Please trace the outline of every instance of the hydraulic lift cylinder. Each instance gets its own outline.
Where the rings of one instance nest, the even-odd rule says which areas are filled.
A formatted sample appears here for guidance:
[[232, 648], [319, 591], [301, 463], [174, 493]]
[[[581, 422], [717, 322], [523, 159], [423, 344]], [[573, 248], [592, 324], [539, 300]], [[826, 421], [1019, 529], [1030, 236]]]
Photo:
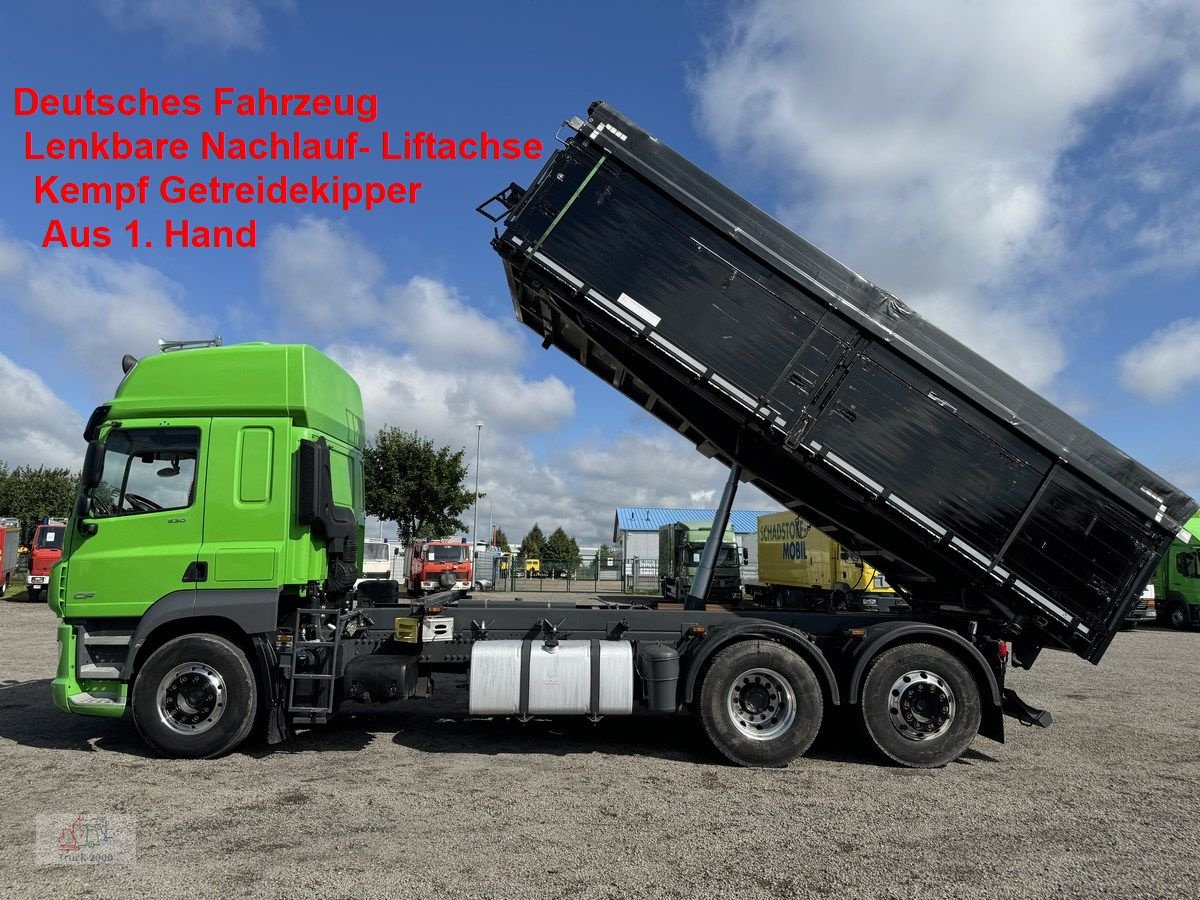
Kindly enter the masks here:
[[731, 509], [742, 470], [739, 464], [735, 463], [730, 466], [729, 475], [717, 508], [709, 538], [706, 542], [689, 595], [683, 607], [688, 610], [704, 610], [714, 574], [715, 566], [724, 534], [728, 524]]

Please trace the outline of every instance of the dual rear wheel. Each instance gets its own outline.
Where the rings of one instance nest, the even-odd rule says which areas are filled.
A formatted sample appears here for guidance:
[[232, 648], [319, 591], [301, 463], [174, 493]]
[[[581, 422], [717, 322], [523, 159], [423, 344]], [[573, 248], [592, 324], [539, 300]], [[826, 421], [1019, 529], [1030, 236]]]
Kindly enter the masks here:
[[[811, 665], [796, 651], [771, 641], [753, 640], [735, 644], [717, 653], [701, 684], [698, 713], [705, 735], [720, 754], [737, 765], [756, 767], [782, 767], [805, 753], [816, 738], [822, 723], [826, 698]], [[951, 653], [929, 644], [906, 644], [883, 652], [869, 665], [859, 703], [850, 709], [863, 735], [882, 755], [904, 766], [926, 768], [942, 766], [961, 756], [978, 732], [982, 713], [978, 684], [964, 663]]]

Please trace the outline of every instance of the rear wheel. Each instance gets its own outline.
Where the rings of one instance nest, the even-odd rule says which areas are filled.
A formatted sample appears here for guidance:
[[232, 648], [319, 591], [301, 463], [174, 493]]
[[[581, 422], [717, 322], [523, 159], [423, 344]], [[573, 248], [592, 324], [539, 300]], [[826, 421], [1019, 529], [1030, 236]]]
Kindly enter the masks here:
[[699, 714], [704, 732], [718, 752], [737, 765], [756, 767], [782, 767], [805, 753], [817, 736], [823, 716], [824, 700], [818, 680], [807, 662], [793, 650], [770, 641], [744, 641], [719, 652], [705, 675], [700, 692]]
[[28, 586], [26, 593], [26, 600], [30, 602], [41, 602], [44, 588], [40, 587]]
[[254, 674], [244, 653], [229, 640], [211, 633], [175, 637], [153, 652], [139, 672], [133, 686], [133, 715], [138, 731], [149, 745], [163, 755], [188, 758], [209, 758], [229, 752], [243, 742], [252, 730], [256, 714], [257, 696]]
[[863, 686], [859, 709], [863, 730], [868, 738], [883, 755], [905, 766], [921, 768], [941, 767], [959, 757], [972, 742], [978, 731], [981, 718], [981, 702], [978, 686], [963, 662], [950, 653], [936, 646], [920, 643], [903, 645], [883, 652], [871, 664]]

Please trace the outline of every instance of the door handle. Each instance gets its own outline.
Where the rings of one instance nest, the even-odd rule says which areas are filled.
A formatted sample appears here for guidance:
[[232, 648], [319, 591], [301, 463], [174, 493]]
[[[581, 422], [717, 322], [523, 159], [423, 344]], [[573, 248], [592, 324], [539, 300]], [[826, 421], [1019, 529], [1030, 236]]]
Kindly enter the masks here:
[[208, 563], [201, 561], [193, 561], [188, 565], [183, 574], [182, 581], [185, 583], [198, 583], [207, 581], [208, 569]]

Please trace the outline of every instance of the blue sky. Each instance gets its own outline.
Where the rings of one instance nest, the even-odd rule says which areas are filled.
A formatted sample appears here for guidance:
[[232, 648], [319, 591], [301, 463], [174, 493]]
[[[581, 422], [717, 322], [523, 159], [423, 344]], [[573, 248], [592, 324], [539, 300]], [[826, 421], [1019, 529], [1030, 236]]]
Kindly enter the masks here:
[[[197, 138], [204, 127], [255, 137], [273, 128], [315, 136], [424, 130], [462, 137], [482, 131], [552, 143], [557, 124], [601, 97], [847, 264], [882, 285], [1192, 493], [1200, 493], [1199, 177], [1200, 14], [1188, 3], [924, 4], [918, 7], [788, 2], [551, 4], [262, 4], [243, 0], [113, 0], [88, 4], [7, 4], [1, 9], [4, 163], [0, 168], [0, 296], [7, 338], [0, 344], [0, 459], [71, 464], [80, 456], [79, 418], [112, 391], [122, 352], [153, 353], [155, 338], [222, 335], [225, 340], [302, 340], [328, 350], [360, 379], [371, 425], [413, 426], [473, 453], [475, 420], [485, 420], [481, 473], [493, 518], [517, 538], [533, 523], [565, 526], [586, 545], [603, 540], [617, 504], [707, 505], [724, 473], [609, 388], [516, 326], [486, 222], [473, 207], [510, 181], [529, 183], [540, 162], [385, 162], [377, 156], [352, 162], [206, 163], [36, 163], [21, 160], [26, 129], [38, 139], [117, 129], [124, 134]], [[193, 222], [258, 220], [257, 250], [40, 249], [50, 210], [33, 204], [33, 175], [46, 170], [71, 178], [318, 176], [424, 182], [418, 204], [365, 212], [315, 207], [190, 208]], [[150, 91], [201, 94], [206, 115], [173, 120], [16, 118], [11, 103], [16, 85], [51, 93]], [[211, 119], [211, 91], [218, 84], [245, 90], [377, 94], [380, 118], [372, 125], [339, 119]], [[173, 213], [157, 203], [141, 209], [58, 208], [67, 223], [121, 226], [133, 215], [150, 224]], [[770, 505], [748, 490], [740, 506]]]

